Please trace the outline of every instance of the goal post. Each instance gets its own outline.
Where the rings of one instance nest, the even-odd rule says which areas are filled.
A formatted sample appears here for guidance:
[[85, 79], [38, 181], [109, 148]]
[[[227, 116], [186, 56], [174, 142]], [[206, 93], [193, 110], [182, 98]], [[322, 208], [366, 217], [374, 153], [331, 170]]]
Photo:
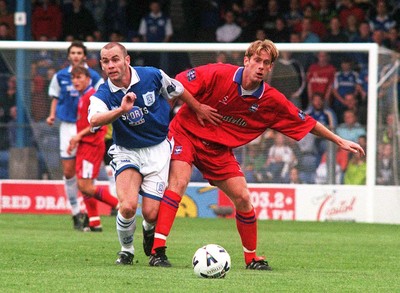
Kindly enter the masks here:
[[[326, 51], [331, 53], [336, 52], [363, 52], [368, 53], [368, 76], [369, 80], [368, 95], [368, 113], [367, 130], [368, 134], [367, 139], [368, 148], [367, 161], [368, 168], [367, 175], [367, 185], [371, 186], [375, 184], [376, 148], [372, 147], [376, 145], [377, 97], [378, 69], [378, 59], [379, 47], [374, 43], [295, 43], [277, 43], [276, 46], [280, 51], [303, 52], [313, 52]], [[122, 43], [129, 51], [152, 52], [222, 52], [226, 51], [230, 52], [235, 51], [243, 52], [248, 48], [249, 43], [232, 43], [228, 44], [224, 43]], [[0, 50], [5, 49], [44, 50], [51, 50], [66, 51], [70, 43], [66, 42], [43, 42], [21, 41], [2, 41], [0, 44]], [[85, 42], [88, 51], [100, 51], [103, 46], [108, 43]], [[19, 71], [25, 72], [25, 68], [20, 65], [16, 65], [17, 75]], [[17, 61], [23, 58], [20, 56]], [[22, 81], [25, 79], [18, 79]]]
[[[378, 142], [381, 130], [378, 123], [380, 111], [378, 93], [383, 82], [380, 73], [383, 66], [390, 66], [393, 62], [384, 59], [389, 59], [390, 52], [385, 52], [374, 43], [275, 43], [280, 52], [314, 53], [324, 51], [331, 53], [349, 53], [360, 52], [368, 55], [368, 95], [367, 108], [368, 112], [366, 124], [367, 134], [367, 146], [366, 162], [367, 166], [366, 177], [366, 185], [361, 187], [363, 199], [365, 203], [365, 221], [369, 222], [374, 219], [374, 200], [376, 204], [377, 177], [376, 170], [377, 164]], [[70, 43], [65, 42], [5, 41], [0, 41], [0, 57], [5, 59], [11, 73], [17, 77], [17, 107], [25, 107], [30, 111], [29, 107], [44, 108], [48, 107], [31, 100], [27, 92], [31, 88], [30, 63], [34, 61], [28, 53], [43, 50], [55, 53], [60, 60], [55, 60], [59, 65], [66, 60], [66, 53]], [[250, 43], [134, 43], [122, 42], [129, 52], [139, 52], [184, 53], [190, 55], [192, 66], [215, 62], [216, 52], [237, 52], [238, 64], [243, 61], [244, 53]], [[41, 121], [37, 124], [48, 132], [44, 141], [39, 142], [46, 156], [52, 156], [51, 162], [56, 161], [58, 149], [56, 142], [54, 129], [50, 131], [46, 127], [45, 122]], [[89, 52], [99, 52], [107, 43], [84, 42]], [[41, 102], [48, 101], [47, 88], [42, 91]], [[396, 68], [387, 71], [386, 76], [394, 74]], [[56, 175], [50, 177], [58, 180], [59, 173], [55, 172]], [[330, 187], [341, 189], [334, 184]], [[392, 81], [391, 86], [396, 86]], [[177, 62], [175, 59], [169, 62]]]
[[[369, 110], [367, 127], [368, 133], [368, 146], [374, 145], [376, 141], [376, 108], [377, 94], [378, 54], [378, 46], [374, 43], [348, 43], [344, 44], [340, 43], [304, 43], [300, 44], [286, 43], [277, 43], [277, 48], [281, 51], [304, 52], [317, 52], [321, 51], [334, 52], [367, 52], [369, 57], [368, 66], [369, 70], [368, 107]], [[228, 44], [224, 43], [123, 43], [128, 51], [153, 52], [210, 52], [239, 51], [244, 53], [249, 44], [247, 43], [232, 43]], [[66, 51], [70, 43], [66, 42], [46, 42], [24, 41], [0, 41], [0, 50], [16, 50], [20, 49], [27, 50], [47, 50]], [[376, 149], [372, 148], [368, 148], [367, 163], [372, 168], [368, 168], [367, 181], [369, 185], [374, 182], [375, 159]], [[25, 75], [25, 71], [26, 67], [22, 66], [21, 60], [25, 60], [20, 50], [16, 60], [16, 72], [17, 76]], [[85, 42], [85, 44], [88, 50], [93, 51], [99, 51], [106, 43]], [[24, 85], [19, 85], [19, 89], [25, 89]], [[22, 77], [18, 81], [25, 81]]]

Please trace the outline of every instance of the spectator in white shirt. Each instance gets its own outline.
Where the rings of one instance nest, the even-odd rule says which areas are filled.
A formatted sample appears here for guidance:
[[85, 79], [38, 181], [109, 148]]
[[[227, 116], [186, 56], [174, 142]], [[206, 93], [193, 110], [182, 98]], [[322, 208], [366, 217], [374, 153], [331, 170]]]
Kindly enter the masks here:
[[242, 28], [236, 23], [235, 22], [235, 14], [231, 11], [226, 11], [224, 16], [225, 22], [222, 26], [218, 27], [216, 31], [216, 38], [217, 42], [234, 42], [239, 41], [240, 37], [242, 33]]

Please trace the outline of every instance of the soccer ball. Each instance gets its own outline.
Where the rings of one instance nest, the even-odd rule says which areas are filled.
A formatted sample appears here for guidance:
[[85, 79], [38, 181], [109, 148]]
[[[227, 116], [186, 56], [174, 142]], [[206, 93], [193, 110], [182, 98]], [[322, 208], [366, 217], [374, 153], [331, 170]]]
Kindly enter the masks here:
[[218, 245], [214, 244], [208, 244], [198, 249], [195, 253], [192, 260], [193, 269], [195, 274], [200, 277], [207, 278], [224, 278], [229, 271], [231, 267], [231, 261], [229, 253], [222, 247]]

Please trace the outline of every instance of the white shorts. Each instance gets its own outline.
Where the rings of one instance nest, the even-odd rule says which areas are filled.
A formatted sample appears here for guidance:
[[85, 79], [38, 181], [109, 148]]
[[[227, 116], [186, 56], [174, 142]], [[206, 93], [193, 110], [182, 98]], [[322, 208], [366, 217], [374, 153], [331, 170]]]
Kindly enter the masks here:
[[159, 144], [151, 147], [129, 149], [113, 144], [107, 153], [113, 158], [110, 164], [114, 170], [116, 178], [123, 170], [130, 168], [135, 168], [143, 177], [142, 185], [139, 192], [141, 196], [148, 197], [157, 200], [161, 200], [167, 185], [170, 163], [171, 152], [172, 152], [174, 142], [167, 139]]
[[60, 122], [60, 155], [61, 159], [74, 159], [76, 156], [76, 152], [77, 148], [74, 149], [71, 154], [68, 154], [67, 151], [71, 138], [77, 134], [76, 125], [75, 123], [64, 122]]

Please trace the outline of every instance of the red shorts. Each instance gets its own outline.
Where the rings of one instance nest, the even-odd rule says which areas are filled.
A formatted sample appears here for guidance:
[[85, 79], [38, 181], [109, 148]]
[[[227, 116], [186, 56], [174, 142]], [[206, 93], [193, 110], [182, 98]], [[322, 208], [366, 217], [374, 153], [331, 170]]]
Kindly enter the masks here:
[[98, 177], [103, 158], [105, 151], [105, 144], [100, 144], [95, 146], [90, 144], [84, 143], [80, 143], [77, 150], [76, 157], [76, 171], [78, 179], [95, 179]]
[[214, 181], [225, 180], [233, 177], [244, 176], [241, 170], [240, 166], [233, 153], [232, 149], [222, 145], [205, 141], [182, 129], [176, 130], [171, 128], [169, 135], [174, 138], [174, 149], [171, 156], [171, 160], [177, 160], [184, 161], [191, 165], [195, 165], [203, 175], [203, 177], [211, 183]]

